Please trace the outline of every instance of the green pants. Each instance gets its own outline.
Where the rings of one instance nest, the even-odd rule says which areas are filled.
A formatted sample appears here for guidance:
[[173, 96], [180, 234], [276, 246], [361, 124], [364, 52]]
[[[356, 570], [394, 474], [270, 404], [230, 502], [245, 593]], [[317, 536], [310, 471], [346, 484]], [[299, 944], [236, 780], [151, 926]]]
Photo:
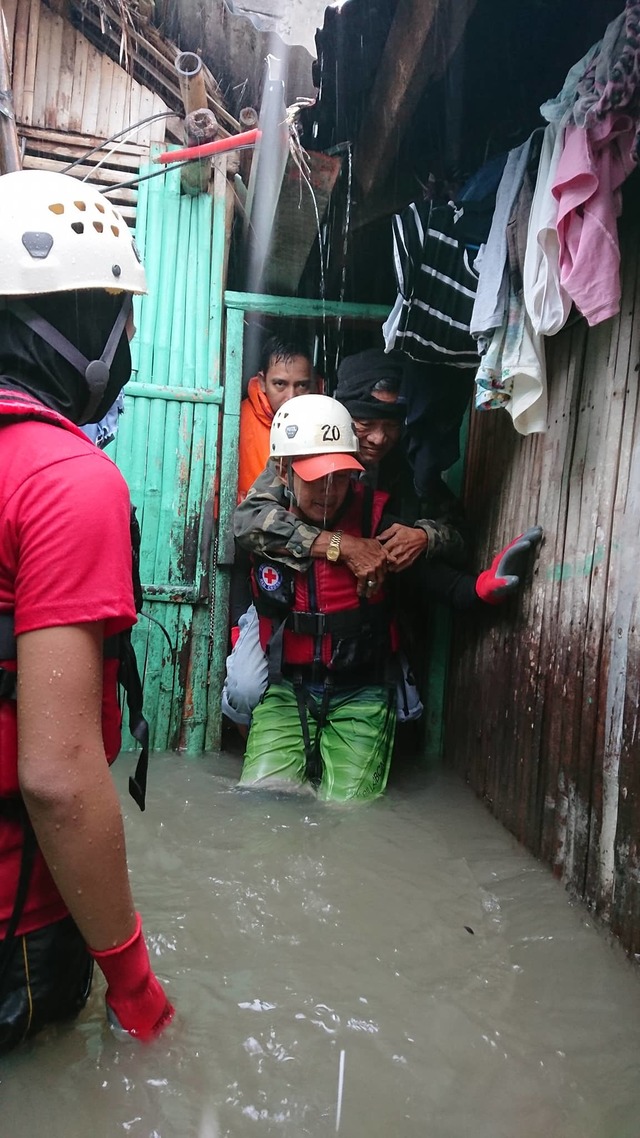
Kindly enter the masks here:
[[[333, 691], [329, 699], [325, 721], [319, 735], [319, 753], [322, 764], [322, 774], [317, 790], [320, 799], [343, 802], [353, 799], [371, 799], [383, 794], [387, 782], [396, 725], [395, 695], [382, 685]], [[239, 785], [286, 789], [303, 786], [307, 781], [307, 760], [298, 702], [293, 685], [287, 681], [270, 686], [254, 711]], [[311, 713], [306, 712], [311, 742], [316, 738], [317, 724]], [[319, 711], [323, 696], [314, 689], [310, 697]]]

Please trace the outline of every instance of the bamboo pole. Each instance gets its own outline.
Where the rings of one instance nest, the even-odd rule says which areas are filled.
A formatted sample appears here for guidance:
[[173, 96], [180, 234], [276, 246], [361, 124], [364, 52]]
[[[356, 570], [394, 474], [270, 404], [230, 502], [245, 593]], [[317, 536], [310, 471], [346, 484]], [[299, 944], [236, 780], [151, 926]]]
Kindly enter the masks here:
[[20, 170], [22, 165], [19, 142], [17, 132], [11, 84], [10, 53], [8, 31], [1, 0], [0, 1], [0, 37], [2, 41], [0, 55], [0, 173], [4, 174]]
[[[258, 113], [254, 107], [250, 106], [243, 107], [238, 115], [241, 131], [244, 132], [257, 128], [259, 124], [259, 118]], [[248, 149], [240, 153], [240, 173], [245, 186], [248, 186], [250, 178], [251, 168], [254, 153], [254, 149]]]

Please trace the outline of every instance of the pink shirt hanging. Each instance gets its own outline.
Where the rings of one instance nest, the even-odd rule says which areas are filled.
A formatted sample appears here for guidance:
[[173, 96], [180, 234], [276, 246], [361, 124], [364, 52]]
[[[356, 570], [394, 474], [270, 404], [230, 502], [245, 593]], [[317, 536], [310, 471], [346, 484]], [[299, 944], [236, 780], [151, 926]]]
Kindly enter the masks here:
[[636, 132], [636, 123], [629, 115], [613, 112], [587, 130], [570, 124], [566, 129], [564, 147], [551, 191], [558, 202], [557, 228], [560, 247], [560, 282], [591, 327], [619, 312], [621, 290], [619, 266], [620, 255], [617, 231], [617, 219], [621, 211], [621, 185], [634, 167], [633, 149]]

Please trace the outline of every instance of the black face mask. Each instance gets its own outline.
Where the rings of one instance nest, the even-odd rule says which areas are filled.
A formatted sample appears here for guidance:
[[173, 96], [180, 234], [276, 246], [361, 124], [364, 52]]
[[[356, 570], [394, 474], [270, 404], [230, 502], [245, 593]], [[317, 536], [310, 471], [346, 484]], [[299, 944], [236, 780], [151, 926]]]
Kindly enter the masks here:
[[[112, 296], [102, 290], [81, 290], [26, 298], [6, 298], [5, 307], [0, 309], [0, 386], [30, 394], [78, 425], [99, 421], [107, 412], [130, 377], [131, 361], [128, 338], [124, 328], [128, 309], [123, 310], [123, 294]], [[112, 359], [101, 360], [117, 322], [118, 327], [111, 342]], [[74, 362], [64, 357], [64, 340]], [[25, 323], [25, 319], [31, 320], [33, 327]]]

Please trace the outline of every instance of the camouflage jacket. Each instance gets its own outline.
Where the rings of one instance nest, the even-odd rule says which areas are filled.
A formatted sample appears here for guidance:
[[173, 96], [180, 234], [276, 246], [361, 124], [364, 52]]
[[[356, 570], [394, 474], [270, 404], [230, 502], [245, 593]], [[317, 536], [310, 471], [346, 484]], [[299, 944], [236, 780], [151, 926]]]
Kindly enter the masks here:
[[[464, 563], [469, 549], [462, 506], [439, 476], [421, 499], [416, 496], [408, 464], [395, 460], [380, 465], [375, 471], [362, 476], [391, 495], [381, 528], [394, 522], [420, 527], [426, 532], [429, 540], [424, 557], [444, 559], [458, 567]], [[234, 516], [234, 534], [239, 546], [251, 553], [272, 557], [293, 568], [303, 572], [309, 568], [312, 559], [309, 551], [322, 529], [298, 518], [288, 510], [285, 489], [277, 474], [274, 461], [270, 459], [266, 468], [249, 490], [246, 497], [236, 508]]]

